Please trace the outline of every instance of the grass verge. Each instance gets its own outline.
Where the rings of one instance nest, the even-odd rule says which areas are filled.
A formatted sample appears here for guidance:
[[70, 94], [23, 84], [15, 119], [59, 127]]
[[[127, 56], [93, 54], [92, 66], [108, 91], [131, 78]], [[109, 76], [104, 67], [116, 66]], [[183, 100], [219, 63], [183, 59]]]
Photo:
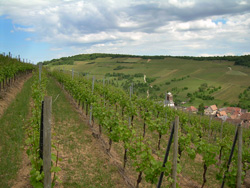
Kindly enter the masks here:
[[107, 156], [103, 153], [102, 148], [94, 138], [87, 124], [82, 120], [77, 112], [70, 103], [64, 92], [59, 87], [51, 77], [49, 80], [47, 87], [48, 95], [52, 96], [53, 101], [52, 106], [53, 121], [52, 128], [55, 135], [53, 139], [56, 140], [59, 145], [59, 157], [63, 160], [58, 163], [63, 170], [57, 174], [62, 181], [62, 185], [56, 185], [56, 187], [120, 187], [127, 187], [125, 183], [118, 172], [117, 167], [112, 164]]
[[0, 140], [0, 187], [4, 187], [6, 188], [11, 186], [11, 180], [16, 179], [16, 174], [18, 170], [22, 160], [21, 156], [22, 156], [25, 133], [24, 126], [27, 120], [26, 118], [28, 114], [29, 110], [29, 103], [31, 95], [31, 89], [32, 79], [29, 79], [24, 85], [20, 93], [16, 97], [15, 99], [7, 109], [3, 115], [0, 120], [0, 129], [1, 133]]

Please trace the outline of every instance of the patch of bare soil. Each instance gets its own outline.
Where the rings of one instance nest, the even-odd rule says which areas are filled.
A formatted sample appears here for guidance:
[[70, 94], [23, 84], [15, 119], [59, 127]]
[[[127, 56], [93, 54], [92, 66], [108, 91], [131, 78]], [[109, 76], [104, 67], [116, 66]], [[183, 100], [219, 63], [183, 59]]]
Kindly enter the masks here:
[[[83, 134], [88, 141], [88, 143], [79, 141], [79, 137], [73, 132], [69, 133], [67, 139], [65, 134], [59, 135], [57, 139], [60, 140], [64, 139], [68, 141], [60, 143], [59, 147], [60, 151], [59, 152], [59, 157], [63, 160], [58, 162], [58, 166], [63, 169], [57, 174], [59, 178], [63, 182], [76, 182], [83, 181], [83, 171], [85, 171], [89, 179], [94, 179], [101, 167], [102, 168], [107, 168], [112, 165], [113, 162], [109, 160], [109, 158], [102, 152], [102, 147], [98, 143], [98, 142], [92, 135], [90, 130], [84, 130]], [[113, 182], [122, 188], [126, 188], [127, 187], [120, 177], [117, 177], [118, 174], [113, 173], [111, 178]], [[74, 129], [75, 123], [73, 122], [62, 122], [65, 128], [65, 131], [70, 128]], [[98, 160], [102, 160], [105, 162], [99, 166], [96, 166]], [[56, 184], [55, 188], [62, 188], [65, 186], [62, 184]], [[71, 176], [69, 181], [69, 175]]]
[[32, 186], [30, 184], [30, 173], [29, 175], [31, 168], [31, 164], [28, 157], [26, 153], [26, 148], [25, 151], [23, 153], [23, 158], [22, 162], [21, 167], [18, 172], [17, 174], [18, 174], [16, 179], [14, 183], [13, 184], [12, 188], [32, 188]]
[[244, 178], [243, 188], [250, 188], [250, 171], [249, 169], [246, 173], [245, 180]]
[[[20, 169], [18, 170], [16, 179], [11, 183], [13, 185], [12, 188], [32, 188], [32, 185], [30, 183], [30, 172], [32, 167], [31, 166], [30, 160], [26, 152], [27, 150], [27, 148], [25, 146], [24, 149], [22, 156], [22, 163], [20, 165]], [[29, 112], [27, 118], [27, 120], [30, 119], [31, 115], [31, 111], [33, 106], [33, 102], [31, 98], [29, 105]]]
[[2, 89], [0, 93], [0, 117], [1, 117], [10, 104], [15, 98], [17, 94], [21, 91], [22, 88], [24, 83], [33, 75], [31, 74], [30, 74], [22, 77], [17, 80], [9, 87], [5, 90]]
[[200, 154], [196, 154], [195, 161], [198, 162], [202, 163], [203, 162], [203, 158]]
[[[59, 147], [60, 147], [59, 157], [63, 160], [57, 164], [63, 169], [57, 175], [62, 182], [68, 182], [69, 177], [69, 173], [75, 173], [70, 177], [71, 181], [75, 182], [79, 181], [83, 177], [78, 177], [82, 172], [78, 172], [79, 168], [79, 161], [81, 161], [81, 166], [83, 166], [85, 171], [88, 171], [87, 176], [94, 180], [96, 175], [93, 169], [99, 170], [100, 167], [105, 169], [111, 166], [115, 169], [111, 176], [112, 181], [119, 187], [123, 188], [128, 187], [134, 187], [131, 182], [130, 178], [126, 172], [122, 168], [122, 163], [116, 156], [116, 154], [113, 150], [111, 153], [107, 152], [106, 143], [91, 127], [86, 129], [81, 133], [81, 137], [85, 137], [86, 141], [82, 140], [77, 133], [73, 131], [68, 133], [68, 130], [72, 130], [76, 129], [76, 122], [61, 122], [63, 125], [60, 130], [62, 133], [65, 132], [66, 134], [57, 134], [57, 140], [60, 140], [65, 143], [60, 143]], [[88, 119], [81, 109], [77, 108], [77, 104], [65, 90], [65, 93], [71, 104], [74, 109], [79, 113], [81, 121], [88, 125]], [[99, 158], [106, 162], [99, 167], [96, 167], [96, 162]], [[56, 187], [60, 188], [64, 185], [60, 184], [57, 184]], [[119, 173], [115, 173], [118, 169]], [[119, 172], [121, 175], [120, 177]]]
[[185, 188], [200, 188], [200, 185], [196, 182], [187, 178], [188, 177], [185, 177], [180, 174], [178, 175], [179, 181], [179, 186]]

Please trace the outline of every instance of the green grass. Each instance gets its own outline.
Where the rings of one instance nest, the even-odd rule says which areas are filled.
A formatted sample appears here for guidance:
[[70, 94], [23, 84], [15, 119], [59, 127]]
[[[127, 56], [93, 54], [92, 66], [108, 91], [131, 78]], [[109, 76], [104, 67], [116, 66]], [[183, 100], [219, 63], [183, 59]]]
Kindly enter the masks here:
[[[107, 57], [105, 58], [99, 58], [89, 61], [78, 61], [73, 65], [68, 65], [52, 66], [52, 69], [57, 68], [63, 68], [70, 71], [73, 67], [75, 71], [83, 72], [87, 72], [91, 75], [95, 75], [97, 79], [102, 79], [106, 73], [112, 73], [114, 72], [128, 74], [142, 73], [149, 77], [154, 77], [158, 78], [151, 84], [160, 86], [160, 91], [156, 91], [157, 96], [170, 90], [174, 87], [182, 88], [188, 86], [188, 90], [179, 93], [177, 97], [183, 101], [187, 100], [186, 93], [194, 93], [203, 82], [217, 87], [221, 85], [222, 89], [212, 94], [215, 98], [215, 101], [203, 101], [205, 105], [217, 103], [220, 107], [225, 102], [237, 104], [238, 100], [238, 95], [242, 92], [249, 86], [250, 74], [250, 68], [239, 66], [234, 66], [234, 62], [224, 61], [199, 61], [176, 58], [169, 57], [164, 59], [152, 59], [149, 63], [147, 59], [133, 58], [115, 58]], [[164, 84], [174, 78], [177, 79], [188, 75], [191, 77], [178, 82], [173, 82], [169, 85]], [[120, 65], [120, 66], [133, 67], [131, 69], [112, 70]], [[196, 105], [201, 101], [197, 100], [193, 103]], [[90, 62], [96, 62], [93, 64], [87, 64]], [[118, 62], [127, 62], [125, 63], [116, 63]], [[232, 67], [230, 71], [228, 67]]]
[[62, 162], [59, 162], [59, 166], [64, 170], [58, 174], [62, 181], [62, 185], [65, 187], [102, 187], [126, 187], [123, 181], [117, 171], [118, 171], [116, 167], [110, 163], [109, 158], [104, 154], [96, 140], [92, 136], [88, 126], [80, 117], [78, 113], [72, 106], [62, 90], [58, 86], [52, 78], [50, 78], [47, 87], [48, 95], [52, 96], [53, 102], [52, 106], [53, 122], [52, 126], [55, 134], [54, 139], [58, 141], [60, 150], [59, 155], [63, 158]]
[[229, 71], [225, 74], [240, 76], [246, 76], [248, 75], [240, 71]]
[[29, 79], [24, 85], [22, 90], [16, 97], [16, 98], [11, 104], [0, 119], [0, 129], [1, 133], [0, 140], [0, 187], [11, 187], [11, 180], [15, 179], [17, 171], [18, 171], [20, 163], [22, 160], [22, 155], [23, 151], [22, 147], [24, 146], [24, 140], [25, 134], [24, 125], [28, 123], [27, 120], [27, 116], [29, 111], [29, 107], [31, 94], [31, 89], [32, 79]]

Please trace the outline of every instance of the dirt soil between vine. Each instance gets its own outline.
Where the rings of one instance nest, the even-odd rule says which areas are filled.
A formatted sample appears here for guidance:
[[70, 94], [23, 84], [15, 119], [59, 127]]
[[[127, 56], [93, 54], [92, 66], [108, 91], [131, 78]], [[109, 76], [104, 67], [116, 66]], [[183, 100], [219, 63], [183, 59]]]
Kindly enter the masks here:
[[[88, 125], [88, 120], [79, 110], [69, 94], [65, 90], [61, 90], [61, 86], [57, 83], [60, 89], [61, 93], [58, 94], [58, 91], [50, 93], [50, 94], [55, 101], [53, 106], [56, 111], [53, 116], [52, 121], [52, 132], [56, 133], [54, 138], [58, 141], [59, 157], [62, 160], [58, 162], [58, 166], [63, 170], [57, 174], [62, 183], [56, 183], [55, 187], [59, 188], [64, 187], [118, 187], [125, 188], [130, 187], [124, 181], [118, 172], [119, 170], [114, 161], [109, 159], [111, 158], [104, 153], [105, 149], [94, 136]], [[70, 108], [73, 110], [68, 110], [63, 118], [60, 110], [65, 108]], [[57, 108], [59, 104], [60, 109]], [[59, 96], [57, 100], [55, 99]]]
[[[10, 188], [32, 188], [32, 185], [30, 183], [30, 173], [32, 166], [31, 168], [31, 163], [29, 158], [26, 152], [27, 150], [27, 148], [25, 146], [23, 152], [22, 157], [22, 161], [20, 165], [20, 169], [18, 170], [16, 179], [12, 182], [12, 187]], [[31, 115], [31, 113], [33, 105], [33, 101], [34, 100], [30, 99], [29, 109], [29, 113], [27, 117], [27, 119], [30, 119]]]
[[30, 175], [29, 175], [31, 168], [31, 164], [28, 157], [26, 153], [26, 148], [24, 152], [23, 150], [23, 160], [21, 164], [21, 168], [19, 170], [17, 174], [18, 174], [16, 179], [14, 183], [13, 184], [12, 188], [32, 188], [32, 186], [30, 184]]
[[0, 93], [0, 118], [1, 118], [5, 111], [11, 103], [15, 98], [17, 94], [21, 91], [24, 84], [32, 75], [33, 74], [28, 74], [30, 75], [26, 75], [20, 78], [13, 83], [14, 84], [4, 90], [2, 89]]

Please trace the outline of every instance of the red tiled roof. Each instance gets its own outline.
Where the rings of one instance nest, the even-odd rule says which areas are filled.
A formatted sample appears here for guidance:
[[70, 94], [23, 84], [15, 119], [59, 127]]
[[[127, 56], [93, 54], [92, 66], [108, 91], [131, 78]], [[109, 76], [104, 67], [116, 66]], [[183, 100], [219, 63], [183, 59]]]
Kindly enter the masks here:
[[241, 112], [241, 108], [237, 107], [227, 107], [226, 110], [227, 113], [230, 113], [235, 112], [240, 113]]
[[218, 110], [217, 109], [217, 106], [215, 105], [211, 105], [210, 108], [214, 111]]
[[246, 114], [242, 114], [241, 117], [242, 120], [250, 120], [250, 113], [244, 113]]
[[189, 111], [193, 111], [191, 112], [196, 111], [198, 110], [193, 106], [191, 106], [186, 109]]
[[227, 113], [225, 111], [221, 111], [219, 112], [220, 116], [227, 116]]
[[238, 115], [236, 114], [234, 114], [229, 117], [232, 119], [237, 119]]

